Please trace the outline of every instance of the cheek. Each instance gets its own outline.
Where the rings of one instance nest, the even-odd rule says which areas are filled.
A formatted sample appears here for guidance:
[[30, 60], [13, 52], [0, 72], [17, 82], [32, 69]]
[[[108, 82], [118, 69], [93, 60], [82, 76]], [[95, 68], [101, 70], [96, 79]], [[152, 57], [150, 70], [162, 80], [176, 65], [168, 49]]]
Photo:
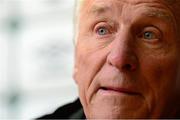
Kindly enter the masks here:
[[167, 100], [168, 98], [173, 92], [176, 84], [178, 67], [177, 66], [178, 62], [177, 57], [172, 55], [160, 56], [161, 55], [154, 57], [156, 56], [151, 56], [149, 55], [148, 57], [147, 55], [141, 63], [141, 72], [143, 76], [144, 80], [142, 80], [144, 88], [145, 93], [144, 94], [146, 98], [147, 101], [152, 103], [155, 104], [160, 101], [163, 104], [162, 102]]
[[80, 100], [82, 104], [84, 109], [86, 110], [87, 105], [87, 101], [86, 96], [87, 89], [91, 80], [91, 76], [93, 75], [90, 75], [90, 74], [92, 70], [90, 69], [93, 69], [89, 67], [92, 67], [88, 65], [90, 64], [87, 64], [88, 56], [86, 56], [83, 54], [78, 54], [81, 52], [77, 51], [76, 57], [76, 61], [75, 66], [76, 72], [74, 74], [74, 78], [78, 86], [79, 92], [79, 94]]
[[106, 60], [106, 50], [99, 50], [89, 49], [88, 47], [82, 46], [79, 45], [76, 51], [76, 61], [75, 65], [76, 73], [74, 74], [74, 78], [76, 81], [78, 85], [80, 98], [85, 109], [88, 103], [87, 94], [91, 92], [89, 89], [94, 78], [105, 62]]
[[91, 81], [92, 81], [93, 76], [95, 76], [95, 75], [104, 63], [106, 60], [106, 58], [107, 50], [103, 49], [96, 45], [96, 43], [89, 39], [88, 36], [84, 38], [80, 38], [80, 39], [78, 43], [76, 48], [75, 63], [75, 67], [76, 73], [75, 71], [74, 77], [77, 83], [82, 84], [86, 84], [86, 86], [89, 86]]

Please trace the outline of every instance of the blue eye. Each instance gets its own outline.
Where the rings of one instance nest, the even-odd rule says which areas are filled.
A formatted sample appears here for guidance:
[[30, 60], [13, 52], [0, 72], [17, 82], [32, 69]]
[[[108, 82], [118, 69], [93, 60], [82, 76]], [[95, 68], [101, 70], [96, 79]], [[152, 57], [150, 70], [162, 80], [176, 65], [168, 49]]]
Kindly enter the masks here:
[[105, 27], [102, 27], [98, 29], [97, 33], [100, 35], [105, 35], [109, 32], [108, 31]]
[[147, 31], [149, 32], [144, 32], [143, 34], [143, 38], [148, 40], [155, 39], [156, 39], [156, 35], [152, 32], [151, 32]]

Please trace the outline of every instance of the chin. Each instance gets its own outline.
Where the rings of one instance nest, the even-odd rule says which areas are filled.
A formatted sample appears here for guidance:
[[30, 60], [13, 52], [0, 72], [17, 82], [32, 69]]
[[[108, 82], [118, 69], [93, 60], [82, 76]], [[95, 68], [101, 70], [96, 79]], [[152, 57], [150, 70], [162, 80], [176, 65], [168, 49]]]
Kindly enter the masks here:
[[110, 111], [105, 111], [103, 112], [98, 112], [100, 113], [94, 112], [92, 112], [88, 117], [88, 118], [93, 119], [124, 119], [133, 118], [131, 114], [126, 114], [128, 113], [124, 114], [121, 112], [118, 113]]
[[133, 107], [133, 104], [126, 105], [124, 104], [120, 104], [116, 105], [118, 104], [107, 103], [103, 102], [104, 103], [100, 102], [102, 103], [97, 103], [97, 104], [95, 103], [90, 105], [89, 108], [86, 113], [87, 118], [92, 119], [131, 119], [135, 118], [133, 119], [142, 118], [148, 118], [148, 116], [147, 116], [149, 113], [146, 107], [142, 106], [141, 107], [137, 107], [135, 104]]
[[100, 111], [91, 111], [89, 115], [87, 115], [87, 118], [94, 119], [136, 119], [149, 118], [145, 115], [148, 114], [144, 112], [146, 111], [140, 112], [135, 112], [137, 111], [132, 112], [128, 111], [108, 111], [110, 110], [105, 111], [101, 110], [103, 111], [98, 112]]

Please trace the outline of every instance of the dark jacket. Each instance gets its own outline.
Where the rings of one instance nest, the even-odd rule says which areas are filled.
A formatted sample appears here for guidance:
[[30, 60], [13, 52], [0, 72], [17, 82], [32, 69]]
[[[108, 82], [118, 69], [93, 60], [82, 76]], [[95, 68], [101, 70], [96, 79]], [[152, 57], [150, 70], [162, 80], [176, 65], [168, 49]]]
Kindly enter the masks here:
[[85, 119], [85, 117], [83, 109], [79, 99], [78, 99], [73, 102], [65, 105], [59, 108], [54, 112], [51, 114], [45, 115], [37, 119], [37, 120], [40, 119]]

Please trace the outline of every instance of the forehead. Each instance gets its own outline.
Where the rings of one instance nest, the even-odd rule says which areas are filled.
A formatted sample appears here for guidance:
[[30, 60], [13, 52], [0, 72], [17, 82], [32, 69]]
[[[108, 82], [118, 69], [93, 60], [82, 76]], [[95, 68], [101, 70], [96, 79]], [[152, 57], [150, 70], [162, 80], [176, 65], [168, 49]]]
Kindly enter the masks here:
[[[128, 6], [132, 9], [137, 8], [139, 9], [140, 7], [142, 14], [144, 11], [144, 15], [148, 16], [149, 17], [155, 17], [162, 18], [166, 20], [170, 20], [170, 19], [173, 15], [171, 9], [170, 4], [174, 4], [172, 3], [177, 1], [173, 0], [105, 0], [86, 0], [86, 1], [83, 6], [83, 8], [84, 8], [82, 12], [86, 13], [85, 14], [89, 13], [90, 14], [98, 16], [109, 11], [113, 12], [111, 11], [114, 9], [118, 10], [119, 13], [121, 13], [124, 6]], [[130, 11], [134, 11], [136, 10], [132, 10]], [[137, 7], [134, 7], [135, 6]]]
[[124, 3], [133, 5], [134, 3], [134, 5], [144, 3], [154, 4], [157, 3], [165, 6], [170, 8], [171, 9], [176, 9], [174, 12], [177, 12], [177, 9], [179, 10], [180, 6], [180, 0], [79, 0], [78, 4], [79, 3], [85, 3], [81, 6], [83, 6], [83, 8], [88, 8], [93, 5], [100, 6], [104, 5], [105, 4], [111, 6], [113, 2], [114, 3]]
[[[141, 2], [164, 2], [170, 5], [174, 4], [179, 3], [178, 1], [180, 0], [112, 0], [115, 1], [128, 2], [136, 3]], [[99, 0], [78, 0], [78, 3], [88, 2], [92, 2], [97, 1]], [[109, 0], [105, 0], [103, 1], [107, 1]]]

